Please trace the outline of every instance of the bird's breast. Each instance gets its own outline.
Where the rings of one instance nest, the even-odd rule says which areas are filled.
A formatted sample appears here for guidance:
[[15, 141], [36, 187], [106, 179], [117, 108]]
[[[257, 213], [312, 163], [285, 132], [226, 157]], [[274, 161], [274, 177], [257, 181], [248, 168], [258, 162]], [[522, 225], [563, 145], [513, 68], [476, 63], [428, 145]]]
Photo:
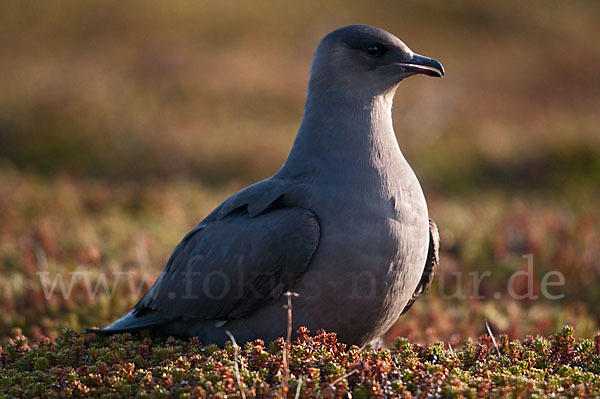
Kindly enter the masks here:
[[332, 184], [316, 189], [312, 196], [314, 203], [308, 205], [318, 217], [321, 231], [321, 240], [305, 276], [296, 289], [306, 301], [306, 309], [310, 314], [324, 302], [331, 304], [329, 313], [320, 311], [315, 322], [334, 331], [345, 331], [353, 336], [341, 337], [351, 342], [365, 342], [373, 338], [364, 334], [383, 334], [396, 319], [416, 288], [425, 264], [428, 241], [428, 219], [425, 201], [419, 187], [417, 192], [407, 193], [407, 188], [393, 187], [384, 190], [367, 184], [359, 184], [342, 187]]
[[410, 171], [394, 177], [393, 181], [382, 181], [380, 174], [363, 177], [355, 175], [355, 179], [330, 181], [321, 186], [315, 186], [309, 206], [316, 214], [320, 223], [322, 239], [317, 254], [340, 265], [338, 271], [354, 273], [372, 273], [378, 280], [385, 281], [384, 287], [409, 277], [408, 283], [416, 285], [418, 281], [408, 275], [421, 274], [425, 262], [428, 239], [428, 216], [426, 204], [421, 188], [414, 174]]

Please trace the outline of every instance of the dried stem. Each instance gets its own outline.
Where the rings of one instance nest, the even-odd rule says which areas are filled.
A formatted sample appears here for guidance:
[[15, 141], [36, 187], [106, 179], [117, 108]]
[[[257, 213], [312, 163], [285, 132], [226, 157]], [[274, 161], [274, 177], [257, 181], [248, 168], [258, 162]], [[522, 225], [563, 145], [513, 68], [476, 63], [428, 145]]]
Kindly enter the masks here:
[[333, 381], [330, 385], [334, 388], [335, 388], [335, 385], [344, 379], [357, 372], [358, 372], [358, 369], [354, 369], [354, 370], [344, 375]]
[[488, 333], [489, 334], [496, 349], [498, 356], [501, 356], [498, 345], [492, 332], [488, 322], [486, 318], [485, 322]]
[[234, 362], [235, 374], [237, 383], [242, 399], [246, 399], [245, 391], [244, 390], [241, 381], [240, 372], [239, 374], [238, 357], [238, 345], [234, 337], [231, 333], [230, 331], [226, 331], [227, 336], [228, 335], [234, 346]]
[[302, 382], [302, 377], [301, 375], [298, 381], [297, 389], [296, 390], [295, 399], [298, 399], [300, 397]]
[[297, 293], [288, 291], [284, 293], [284, 296], [287, 296], [287, 304], [283, 307], [287, 309], [287, 332], [286, 341], [283, 350], [283, 367], [284, 371], [282, 383], [282, 396], [286, 397], [289, 390], [288, 383], [290, 373], [289, 370], [289, 363], [288, 358], [291, 347], [292, 325], [292, 297], [297, 297], [300, 295]]

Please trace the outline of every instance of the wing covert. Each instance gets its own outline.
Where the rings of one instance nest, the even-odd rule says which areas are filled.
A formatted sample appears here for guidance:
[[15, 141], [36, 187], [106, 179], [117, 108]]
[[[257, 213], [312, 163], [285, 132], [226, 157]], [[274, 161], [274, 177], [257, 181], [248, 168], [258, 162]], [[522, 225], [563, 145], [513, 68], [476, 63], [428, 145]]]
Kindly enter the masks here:
[[306, 209], [294, 207], [271, 209], [252, 217], [244, 206], [222, 218], [203, 222], [187, 234], [174, 251], [165, 268], [154, 284], [134, 308], [134, 313], [138, 314], [148, 309], [176, 316], [221, 320], [228, 320], [245, 316], [265, 302], [275, 299], [305, 271], [319, 242], [319, 225], [314, 213]]
[[439, 232], [437, 226], [433, 220], [429, 219], [429, 225], [430, 235], [428, 253], [424, 270], [421, 278], [411, 298], [402, 311], [401, 315], [407, 312], [419, 296], [429, 289], [432, 283], [435, 272], [439, 265], [439, 249], [440, 241]]

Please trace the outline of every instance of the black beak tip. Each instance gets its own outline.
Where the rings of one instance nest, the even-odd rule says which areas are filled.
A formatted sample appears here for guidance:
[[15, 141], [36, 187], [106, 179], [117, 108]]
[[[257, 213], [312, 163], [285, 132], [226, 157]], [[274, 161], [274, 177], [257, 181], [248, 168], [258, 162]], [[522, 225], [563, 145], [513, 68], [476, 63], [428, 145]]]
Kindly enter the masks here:
[[443, 78], [445, 74], [445, 70], [440, 62], [434, 59], [416, 54], [414, 54], [410, 61], [401, 63], [406, 70], [419, 74], [424, 74], [428, 76]]
[[434, 59], [432, 59], [432, 63], [435, 65], [431, 65], [436, 69], [437, 69], [439, 73], [437, 77], [443, 78], [445, 74], [445, 71], [441, 63], [438, 61]]

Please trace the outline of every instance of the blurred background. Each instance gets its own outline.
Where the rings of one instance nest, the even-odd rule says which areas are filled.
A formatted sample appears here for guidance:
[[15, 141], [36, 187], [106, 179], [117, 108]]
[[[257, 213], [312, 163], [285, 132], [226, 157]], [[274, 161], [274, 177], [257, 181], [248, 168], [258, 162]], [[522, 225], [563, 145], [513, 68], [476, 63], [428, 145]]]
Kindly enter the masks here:
[[[350, 1], [256, 2], [65, 0], [60, 2], [5, 1], [0, 4], [0, 344], [18, 327], [30, 338], [55, 337], [60, 329], [103, 325], [126, 312], [158, 275], [171, 252], [184, 234], [225, 198], [243, 186], [273, 174], [283, 162], [293, 142], [301, 117], [312, 53], [321, 37], [339, 26], [356, 23], [371, 24], [395, 33], [416, 52], [441, 60], [447, 73], [443, 80], [418, 77], [403, 82], [394, 101], [394, 118], [399, 144], [420, 179], [442, 238], [442, 265], [433, 287], [391, 330], [388, 337], [403, 335], [422, 343], [445, 339], [453, 345], [484, 332], [487, 319], [494, 332], [521, 338], [528, 334], [547, 334], [566, 323], [574, 325], [578, 336], [592, 337], [600, 321], [600, 77], [600, 2], [537, 1], [520, 2], [463, 0], [451, 2], [424, 0], [366, 2]], [[541, 288], [545, 273], [560, 271], [566, 284], [547, 289], [559, 299], [545, 298]], [[532, 254], [532, 272], [511, 281], [519, 300], [508, 295], [510, 278], [516, 272], [529, 270], [524, 255]], [[491, 272], [478, 286], [471, 277]]]

